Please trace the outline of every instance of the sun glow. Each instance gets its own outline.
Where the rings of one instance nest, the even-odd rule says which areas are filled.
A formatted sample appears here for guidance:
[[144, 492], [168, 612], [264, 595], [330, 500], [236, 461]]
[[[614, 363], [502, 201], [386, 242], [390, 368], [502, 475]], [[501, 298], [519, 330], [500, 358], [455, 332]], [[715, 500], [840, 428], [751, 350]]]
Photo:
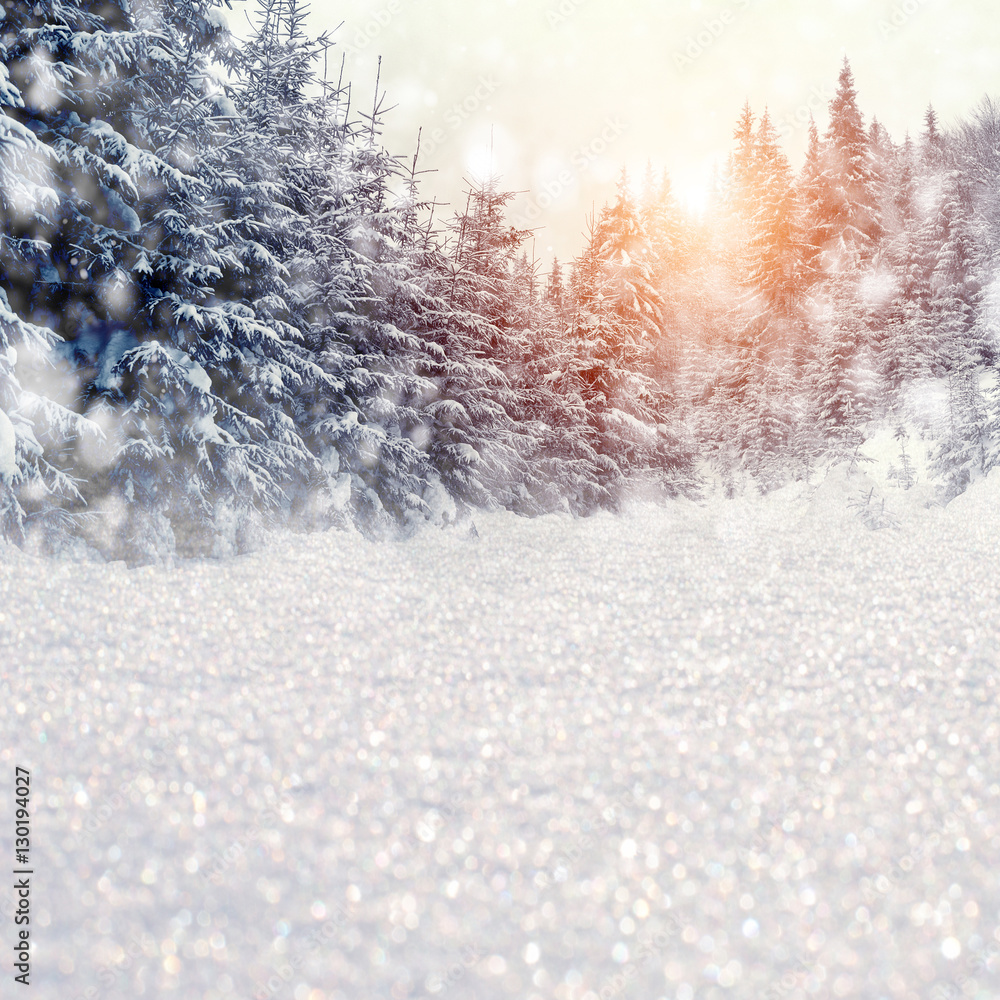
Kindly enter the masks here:
[[470, 180], [476, 183], [483, 183], [495, 173], [494, 157], [490, 148], [477, 145], [466, 151], [465, 158], [466, 172]]
[[707, 184], [699, 181], [688, 181], [674, 185], [674, 193], [681, 208], [690, 215], [697, 217], [705, 216], [710, 204], [710, 192]]

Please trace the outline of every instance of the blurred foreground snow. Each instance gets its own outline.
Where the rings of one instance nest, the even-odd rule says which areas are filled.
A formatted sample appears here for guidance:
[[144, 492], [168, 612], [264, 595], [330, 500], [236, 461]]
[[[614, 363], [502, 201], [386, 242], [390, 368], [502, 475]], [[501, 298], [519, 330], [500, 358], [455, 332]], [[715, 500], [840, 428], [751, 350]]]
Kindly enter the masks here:
[[[431, 529], [406, 542], [374, 544], [344, 533], [282, 538], [256, 556], [163, 569], [38, 560], [10, 548], [0, 551], [4, 851], [10, 847], [14, 765], [33, 772], [33, 997], [372, 1000], [438, 995], [453, 1000], [574, 1000], [792, 997], [911, 998], [1000, 995], [1000, 601], [1000, 472], [944, 508], [924, 509], [913, 491], [881, 491], [898, 529], [868, 531], [849, 503], [869, 487], [839, 469], [812, 493], [792, 488], [770, 498], [638, 508], [620, 518], [476, 516], [480, 539]], [[12, 977], [11, 889], [2, 890], [4, 981]]]

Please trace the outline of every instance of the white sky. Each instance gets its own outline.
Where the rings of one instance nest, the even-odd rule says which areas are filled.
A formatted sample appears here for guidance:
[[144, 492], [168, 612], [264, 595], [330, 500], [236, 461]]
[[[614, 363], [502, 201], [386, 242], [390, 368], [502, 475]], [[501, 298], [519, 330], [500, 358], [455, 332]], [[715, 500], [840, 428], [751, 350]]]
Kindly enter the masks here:
[[[536, 256], [570, 258], [580, 250], [586, 214], [614, 196], [614, 181], [623, 162], [641, 175], [648, 159], [667, 168], [680, 195], [696, 205], [714, 164], [730, 151], [732, 127], [746, 98], [759, 114], [766, 105], [787, 134], [786, 149], [797, 167], [804, 147], [805, 127], [810, 102], [822, 130], [843, 54], [851, 59], [866, 121], [875, 113], [896, 138], [920, 131], [924, 108], [932, 100], [945, 124], [965, 114], [986, 93], [1000, 94], [1000, 19], [993, 0], [630, 0], [326, 0], [312, 0], [314, 29], [340, 28], [335, 37], [347, 54], [347, 78], [353, 81], [355, 99], [370, 106], [377, 56], [383, 56], [382, 84], [394, 109], [386, 119], [385, 143], [392, 152], [412, 154], [418, 127], [425, 128], [423, 166], [438, 169], [425, 179], [424, 194], [458, 205], [464, 177], [488, 164], [491, 131], [494, 165], [507, 189], [532, 191], [513, 204], [512, 217], [519, 222], [548, 184], [553, 200], [537, 218]], [[689, 47], [694, 59], [682, 68], [677, 60]]]

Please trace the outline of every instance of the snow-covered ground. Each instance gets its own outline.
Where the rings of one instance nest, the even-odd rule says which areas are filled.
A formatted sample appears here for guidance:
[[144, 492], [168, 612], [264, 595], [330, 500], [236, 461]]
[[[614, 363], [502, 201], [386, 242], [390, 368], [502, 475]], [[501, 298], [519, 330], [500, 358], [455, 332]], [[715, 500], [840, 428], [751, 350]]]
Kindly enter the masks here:
[[[23, 994], [41, 1000], [151, 997], [316, 1000], [675, 999], [1000, 997], [1000, 554], [1000, 472], [943, 509], [906, 506], [903, 492], [882, 491], [900, 528], [869, 531], [845, 504], [867, 487], [836, 472], [811, 495], [793, 489], [764, 501], [681, 502], [588, 519], [477, 516], [479, 538], [431, 529], [406, 542], [371, 543], [345, 533], [281, 538], [259, 555], [162, 569], [39, 560], [9, 548], [0, 552], [3, 863], [12, 869], [14, 766], [31, 769], [33, 987]], [[13, 890], [3, 889], [3, 995], [13, 995]]]

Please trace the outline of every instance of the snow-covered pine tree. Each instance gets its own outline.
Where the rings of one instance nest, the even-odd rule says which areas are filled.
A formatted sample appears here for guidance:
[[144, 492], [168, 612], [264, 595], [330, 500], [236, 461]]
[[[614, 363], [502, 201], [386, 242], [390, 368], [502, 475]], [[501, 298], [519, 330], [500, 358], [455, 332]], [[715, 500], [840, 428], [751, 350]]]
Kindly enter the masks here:
[[983, 471], [986, 475], [1000, 466], [1000, 379], [994, 369], [992, 377], [983, 395], [983, 404], [985, 412], [985, 418], [983, 424], [983, 436], [985, 443], [985, 452], [983, 464]]
[[654, 250], [628, 186], [628, 178], [624, 169], [619, 180], [616, 201], [603, 211], [595, 233], [598, 249], [599, 266], [597, 292], [601, 302], [600, 313], [608, 318], [613, 341], [607, 346], [621, 354], [623, 360], [639, 360], [648, 350], [649, 342], [660, 334], [661, 298], [655, 284], [656, 259]]
[[[858, 106], [853, 74], [845, 57], [834, 98], [830, 101], [830, 124], [822, 144], [812, 150], [800, 185], [807, 208], [806, 221], [808, 240], [818, 250], [812, 263], [817, 277], [813, 294], [816, 304], [805, 373], [815, 398], [816, 418], [837, 454], [855, 445], [860, 424], [871, 415], [877, 396], [875, 339], [869, 325], [869, 306], [862, 288], [862, 276], [875, 255], [883, 233], [878, 200], [878, 179], [870, 137]], [[881, 130], [876, 128], [873, 134], [881, 141]]]
[[925, 158], [918, 157], [915, 145], [908, 139], [898, 154], [887, 202], [885, 240], [880, 262], [891, 277], [893, 292], [880, 318], [879, 341], [880, 369], [890, 404], [894, 403], [900, 389], [915, 379], [941, 375], [939, 320], [943, 309], [936, 292], [941, 280], [933, 278], [950, 224], [944, 206], [947, 201], [948, 176], [939, 169], [932, 169]]
[[551, 269], [546, 282], [545, 295], [545, 301], [552, 311], [555, 318], [562, 322], [568, 322], [568, 290], [565, 283], [562, 267], [557, 257], [554, 257]]
[[[380, 141], [381, 109], [377, 102], [368, 118], [368, 129], [357, 130], [345, 145], [346, 169], [340, 172], [340, 192], [330, 191], [320, 227], [339, 227], [338, 243], [347, 250], [322, 259], [327, 281], [336, 286], [339, 279], [350, 274], [349, 306], [324, 333], [325, 366], [346, 392], [347, 412], [356, 407], [359, 421], [349, 426], [342, 416], [332, 423], [329, 417], [335, 408], [345, 413], [344, 402], [324, 401], [325, 419], [315, 427], [326, 450], [333, 444], [340, 456], [341, 472], [352, 476], [353, 506], [367, 524], [405, 523], [435, 516], [432, 504], [433, 463], [427, 447], [431, 427], [423, 406], [437, 395], [437, 386], [425, 373], [440, 359], [433, 345], [415, 329], [414, 315], [427, 292], [422, 271], [428, 256], [427, 234], [416, 226], [418, 216], [410, 214], [411, 201], [398, 202], [390, 186], [402, 176], [398, 162], [386, 152]], [[416, 156], [407, 181], [416, 185]], [[345, 364], [344, 345], [350, 348], [350, 362]]]
[[896, 215], [896, 195], [899, 179], [898, 174], [899, 152], [889, 133], [876, 117], [872, 119], [868, 132], [868, 140], [871, 190], [880, 226], [879, 235], [880, 243], [898, 231]]
[[23, 121], [58, 161], [59, 228], [51, 240], [57, 276], [34, 305], [36, 314], [50, 316], [62, 339], [61, 352], [75, 367], [81, 383], [76, 405], [104, 426], [109, 443], [97, 460], [78, 452], [73, 458], [87, 478], [86, 499], [101, 516], [96, 538], [106, 549], [139, 560], [172, 550], [202, 551], [243, 545], [258, 520], [285, 505], [287, 483], [314, 465], [292, 421], [293, 397], [311, 367], [297, 344], [298, 332], [280, 319], [286, 288], [282, 269], [261, 239], [269, 223], [256, 217], [271, 195], [265, 185], [246, 184], [246, 131], [219, 83], [217, 68], [237, 61], [216, 0], [183, 0], [166, 6], [118, 0], [101, 6], [53, 0], [34, 4], [32, 20], [22, 19], [5, 50], [11, 75], [31, 77], [41, 65], [56, 85], [25, 104]]
[[822, 216], [822, 203], [825, 196], [823, 177], [822, 144], [814, 117], [810, 115], [806, 155], [802, 168], [795, 182], [796, 196], [801, 207], [804, 236], [804, 255], [803, 262], [808, 274], [816, 277], [821, 263], [826, 231]]
[[410, 305], [411, 315], [405, 327], [425, 345], [416, 373], [432, 387], [420, 410], [425, 448], [436, 480], [459, 506], [499, 506], [530, 510], [533, 506], [526, 483], [529, 477], [526, 461], [536, 444], [516, 417], [524, 402], [525, 391], [520, 381], [527, 352], [527, 337], [507, 315], [514, 260], [525, 234], [506, 224], [504, 208], [514, 193], [501, 190], [495, 177], [472, 185], [465, 210], [455, 216], [449, 228], [450, 240], [444, 245], [430, 240], [420, 259], [416, 279], [419, 288]]
[[839, 258], [865, 260], [872, 255], [881, 233], [870, 144], [858, 103], [853, 74], [846, 57], [840, 73], [836, 94], [830, 103], [830, 123], [820, 155], [821, 170], [811, 199], [813, 217], [810, 221], [829, 268], [833, 268]]
[[779, 458], [789, 438], [792, 411], [785, 397], [793, 386], [794, 369], [804, 336], [801, 304], [806, 293], [805, 262], [807, 253], [790, 165], [778, 142], [778, 134], [766, 110], [751, 136], [745, 136], [743, 124], [754, 119], [746, 107], [734, 134], [740, 146], [733, 159], [740, 161], [746, 146], [750, 159], [743, 165], [738, 217], [730, 214], [728, 226], [733, 247], [730, 260], [733, 288], [724, 327], [729, 332], [718, 359], [719, 371], [714, 381], [712, 406], [717, 415], [712, 436], [717, 460], [724, 469], [736, 464], [767, 484], [777, 483]]
[[888, 406], [892, 408], [902, 387], [929, 373], [929, 334], [931, 327], [930, 271], [920, 241], [910, 228], [905, 228], [886, 244], [883, 262], [890, 276], [892, 294], [882, 314], [879, 335], [879, 380]]
[[752, 213], [753, 193], [757, 163], [755, 117], [748, 100], [744, 105], [733, 133], [733, 138], [737, 144], [736, 150], [731, 153], [727, 166], [723, 188], [723, 202], [734, 218], [746, 222]]
[[[745, 279], [765, 314], [766, 326], [757, 339], [767, 351], [789, 341], [784, 323], [795, 315], [806, 286], [805, 246], [790, 165], [778, 142], [778, 134], [766, 111], [759, 126], [755, 142], [754, 184], [749, 193], [749, 238], [743, 254]], [[766, 327], [776, 328], [769, 333]]]
[[986, 366], [981, 378], [985, 454], [982, 472], [987, 473], [1000, 466], [1000, 276], [1000, 199], [995, 195], [1000, 186], [1000, 107], [994, 99], [984, 98], [959, 130], [955, 140], [957, 158], [973, 204], [979, 244], [981, 291], [978, 315], [977, 349], [984, 355]]
[[897, 146], [882, 125], [874, 118], [869, 131], [874, 190], [883, 228], [878, 252], [861, 266], [861, 278], [866, 307], [867, 344], [876, 354], [878, 376], [875, 387], [875, 409], [884, 414], [897, 408], [900, 387], [917, 375], [925, 355], [922, 346], [928, 328], [929, 290], [929, 271], [921, 249], [918, 230], [915, 170], [917, 163], [913, 144], [908, 135], [902, 146]]
[[601, 484], [613, 494], [620, 493], [628, 478], [646, 479], [667, 490], [689, 489], [692, 482], [689, 448], [671, 424], [669, 396], [658, 387], [652, 368], [655, 342], [662, 336], [661, 297], [654, 285], [655, 254], [628, 186], [627, 175], [623, 169], [614, 204], [606, 206], [591, 233], [577, 268], [593, 282], [585, 291], [573, 332], [583, 364], [584, 398], [594, 426], [594, 450], [602, 457]]
[[[424, 427], [419, 405], [433, 388], [415, 372], [426, 349], [422, 340], [405, 329], [414, 295], [416, 260], [426, 247], [426, 234], [415, 232], [418, 211], [416, 155], [409, 176], [381, 144], [382, 98], [377, 82], [372, 111], [350, 118], [350, 92], [316, 75], [316, 62], [326, 54], [327, 38], [309, 39], [301, 29], [306, 8], [297, 0], [263, 0], [256, 32], [247, 47], [249, 63], [237, 98], [247, 117], [263, 129], [266, 147], [281, 155], [272, 156], [271, 176], [278, 180], [285, 215], [274, 229], [276, 254], [290, 271], [290, 315], [302, 332], [318, 374], [296, 395], [296, 420], [324, 470], [310, 503], [300, 512], [312, 523], [336, 523], [348, 517], [365, 530], [377, 531], [427, 515], [429, 461], [421, 446]], [[401, 204], [390, 187], [404, 180], [409, 191]]]
[[996, 196], [997, 187], [1000, 182], [1000, 104], [990, 98], [984, 98], [957, 132], [955, 140], [957, 164], [969, 184], [978, 216], [982, 222], [986, 253], [992, 257], [1000, 246], [1000, 200]]
[[659, 381], [675, 387], [680, 379], [683, 362], [682, 328], [681, 287], [691, 267], [689, 221], [685, 219], [674, 195], [670, 178], [666, 171], [655, 172], [650, 163], [644, 180], [640, 205], [640, 220], [649, 238], [652, 249], [652, 282], [660, 297], [660, 336], [654, 340], [654, 365]]
[[837, 259], [840, 270], [828, 278], [825, 284], [825, 298], [820, 300], [823, 310], [817, 317], [819, 335], [815, 338], [806, 370], [811, 389], [815, 393], [816, 421], [826, 437], [831, 454], [842, 458], [860, 443], [861, 427], [873, 414], [878, 398], [876, 358], [867, 321], [867, 305], [863, 298], [859, 276], [862, 262], [856, 256]]
[[933, 457], [932, 470], [944, 480], [948, 497], [956, 495], [987, 471], [989, 464], [989, 439], [987, 406], [979, 388], [988, 365], [993, 362], [993, 345], [981, 317], [983, 302], [983, 270], [982, 251], [969, 187], [960, 171], [951, 171], [946, 177], [942, 201], [932, 224], [936, 257], [930, 279], [931, 302], [930, 323], [933, 338], [929, 345], [933, 374], [948, 379], [949, 415], [946, 428]]
[[938, 116], [932, 105], [928, 105], [924, 119], [924, 129], [921, 139], [921, 152], [926, 169], [930, 172], [937, 172], [945, 167], [948, 156], [948, 151], [946, 137], [939, 127]]
[[945, 177], [941, 199], [925, 230], [930, 267], [930, 317], [931, 341], [928, 345], [933, 373], [940, 375], [981, 366], [993, 361], [993, 347], [980, 319], [982, 300], [984, 265], [982, 245], [969, 186], [959, 171], [952, 171]]
[[883, 211], [883, 224], [888, 237], [896, 235], [912, 225], [916, 212], [915, 198], [916, 194], [915, 174], [916, 170], [916, 154], [914, 144], [908, 132], [904, 138], [902, 146], [897, 149], [892, 168], [886, 183], [887, 187], [888, 200]]
[[982, 101], [958, 132], [955, 141], [955, 158], [968, 191], [974, 217], [979, 263], [978, 269], [982, 286], [978, 343], [987, 365], [995, 372], [1000, 364], [1000, 254], [1000, 199], [995, 195], [1000, 186], [1000, 105], [988, 98]]
[[507, 329], [520, 330], [525, 347], [523, 360], [505, 373], [519, 388], [519, 405], [512, 415], [531, 443], [526, 459], [523, 486], [528, 496], [520, 509], [554, 510], [561, 509], [584, 514], [612, 500], [599, 484], [599, 457], [593, 448], [591, 431], [584, 402], [580, 359], [568, 334], [571, 311], [567, 302], [558, 314], [549, 301], [542, 302], [536, 292], [532, 267], [523, 253], [512, 272], [501, 325]]
[[992, 454], [996, 447], [992, 432], [994, 413], [989, 412], [992, 400], [984, 399], [979, 383], [979, 371], [974, 368], [961, 368], [947, 374], [949, 409], [947, 424], [931, 453], [930, 471], [942, 482], [945, 502], [957, 496], [993, 468]]
[[[72, 397], [72, 384], [62, 384], [53, 350], [58, 338], [45, 322], [51, 315], [36, 307], [46, 298], [47, 286], [60, 278], [53, 259], [53, 245], [60, 230], [60, 199], [57, 190], [57, 160], [32, 131], [28, 109], [16, 79], [28, 88], [32, 101], [53, 104], [58, 101], [60, 77], [41, 57], [33, 65], [15, 64], [11, 80], [9, 48], [22, 30], [36, 25], [41, 13], [29, 8], [12, 10], [8, 7], [0, 24], [0, 538], [22, 544], [30, 531], [44, 543], [55, 545], [73, 530], [83, 499], [68, 456], [81, 442], [95, 443], [100, 430], [65, 404], [65, 397]], [[22, 386], [20, 373], [34, 368], [37, 374], [31, 389]]]
[[680, 208], [674, 194], [670, 177], [666, 171], [655, 172], [649, 164], [643, 186], [640, 208], [640, 218], [651, 243], [656, 276], [661, 293], [667, 293], [671, 274], [687, 263], [686, 229]]

